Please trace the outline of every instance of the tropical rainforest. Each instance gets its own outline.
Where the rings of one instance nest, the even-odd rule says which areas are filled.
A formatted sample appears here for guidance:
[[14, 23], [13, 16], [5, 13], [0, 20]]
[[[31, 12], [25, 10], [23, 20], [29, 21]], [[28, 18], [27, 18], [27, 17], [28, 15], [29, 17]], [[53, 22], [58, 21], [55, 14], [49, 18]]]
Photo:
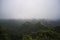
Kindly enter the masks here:
[[60, 20], [43, 20], [45, 19], [39, 20], [34, 20], [36, 19], [32, 20], [0, 20], [0, 40], [60, 40]]

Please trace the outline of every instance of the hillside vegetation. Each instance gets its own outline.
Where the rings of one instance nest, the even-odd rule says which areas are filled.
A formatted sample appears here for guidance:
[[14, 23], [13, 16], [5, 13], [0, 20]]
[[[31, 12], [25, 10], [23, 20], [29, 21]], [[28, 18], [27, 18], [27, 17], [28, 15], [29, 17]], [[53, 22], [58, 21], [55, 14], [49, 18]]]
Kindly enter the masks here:
[[20, 20], [0, 20], [0, 40], [60, 40], [60, 23], [58, 21], [54, 21], [40, 20], [30, 20], [26, 21], [22, 20], [18, 21]]

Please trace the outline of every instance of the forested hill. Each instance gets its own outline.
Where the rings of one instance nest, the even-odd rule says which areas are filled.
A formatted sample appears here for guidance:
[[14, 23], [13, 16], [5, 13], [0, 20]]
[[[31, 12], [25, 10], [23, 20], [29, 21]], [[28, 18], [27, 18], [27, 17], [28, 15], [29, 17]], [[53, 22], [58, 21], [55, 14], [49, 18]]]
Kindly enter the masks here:
[[2, 20], [1, 18], [0, 23], [0, 31], [1, 35], [0, 33], [0, 39], [3, 40], [60, 40], [60, 20], [54, 20], [56, 21], [50, 20], [42, 20], [44, 19], [38, 20], [33, 19], [35, 20], [13, 20], [15, 19], [11, 20]]
[[49, 20], [41, 19], [39, 20], [35, 19], [29, 20], [31, 19], [25, 20], [21, 19], [17, 20], [13, 19], [4, 19], [6, 20], [0, 19], [0, 24], [8, 25], [9, 24], [14, 26], [16, 23], [16, 25], [20, 25], [28, 22], [32, 24], [40, 22], [42, 24], [48, 26], [56, 26], [60, 25], [60, 20]]

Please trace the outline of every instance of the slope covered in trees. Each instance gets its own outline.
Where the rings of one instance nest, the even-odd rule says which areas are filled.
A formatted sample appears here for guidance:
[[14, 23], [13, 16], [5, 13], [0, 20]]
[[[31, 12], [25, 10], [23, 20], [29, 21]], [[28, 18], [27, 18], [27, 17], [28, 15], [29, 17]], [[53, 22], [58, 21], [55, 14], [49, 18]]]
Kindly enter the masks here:
[[[60, 26], [59, 25], [54, 25], [52, 26], [53, 22], [51, 21], [51, 22], [49, 21], [49, 22], [47, 22], [45, 21], [44, 23], [43, 21], [34, 20], [34, 21], [22, 21], [22, 20], [21, 21], [18, 21], [18, 20], [16, 21], [16, 20], [13, 20], [13, 21], [12, 20], [0, 20], [0, 40], [60, 40]], [[50, 23], [51, 25], [49, 25]], [[56, 23], [54, 22], [56, 24]], [[45, 23], [47, 23], [45, 24]], [[52, 24], [51, 23], [52, 23]]]

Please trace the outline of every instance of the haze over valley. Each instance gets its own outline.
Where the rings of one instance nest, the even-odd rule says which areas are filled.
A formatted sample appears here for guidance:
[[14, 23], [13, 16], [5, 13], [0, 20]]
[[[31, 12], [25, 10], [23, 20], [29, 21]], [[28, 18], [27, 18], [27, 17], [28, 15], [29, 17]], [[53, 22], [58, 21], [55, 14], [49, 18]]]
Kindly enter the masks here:
[[60, 40], [60, 0], [0, 0], [0, 40]]

